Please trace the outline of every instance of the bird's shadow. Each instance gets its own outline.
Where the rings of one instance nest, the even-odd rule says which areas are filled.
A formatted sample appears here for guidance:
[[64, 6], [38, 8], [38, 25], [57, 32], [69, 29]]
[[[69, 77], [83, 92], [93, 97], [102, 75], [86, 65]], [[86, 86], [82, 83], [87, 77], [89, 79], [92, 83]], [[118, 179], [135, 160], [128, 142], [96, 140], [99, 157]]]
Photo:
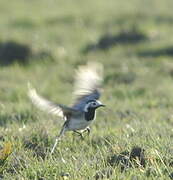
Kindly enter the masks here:
[[53, 60], [53, 57], [50, 52], [42, 51], [38, 52], [34, 52], [30, 45], [24, 43], [20, 43], [15, 41], [7, 41], [5, 42], [0, 42], [0, 66], [7, 66], [11, 65], [15, 63], [17, 63], [21, 65], [25, 65], [29, 64], [31, 60], [42, 60], [46, 58], [50, 59], [48, 60]]
[[152, 57], [167, 56], [173, 56], [173, 46], [168, 46], [170, 47], [166, 47], [152, 50], [145, 50], [137, 53], [138, 56], [143, 57]]
[[139, 147], [133, 147], [131, 151], [124, 151], [118, 154], [114, 154], [112, 155], [107, 157], [107, 162], [106, 160], [107, 167], [101, 170], [102, 171], [97, 171], [94, 177], [97, 180], [105, 178], [111, 178], [111, 177], [113, 173], [113, 169], [117, 166], [119, 166], [121, 171], [122, 172], [123, 172], [129, 168], [144, 168], [146, 163], [145, 161], [146, 161], [144, 153], [144, 149], [143, 149]]
[[107, 160], [108, 164], [112, 166], [112, 167], [119, 166], [120, 166], [122, 172], [128, 168], [133, 167], [142, 167], [144, 168], [146, 164], [146, 160], [144, 152], [146, 151], [143, 148], [139, 147], [133, 147], [131, 151], [130, 152], [128, 151], [124, 151], [118, 154], [115, 154], [111, 156], [109, 156]]
[[122, 44], [122, 45], [129, 44], [136, 44], [143, 41], [147, 40], [149, 38], [146, 35], [138, 30], [134, 29], [127, 31], [123, 31], [118, 34], [105, 34], [99, 38], [98, 42], [94, 44], [88, 44], [82, 51], [84, 54], [92, 51], [101, 50], [106, 50], [114, 46]]

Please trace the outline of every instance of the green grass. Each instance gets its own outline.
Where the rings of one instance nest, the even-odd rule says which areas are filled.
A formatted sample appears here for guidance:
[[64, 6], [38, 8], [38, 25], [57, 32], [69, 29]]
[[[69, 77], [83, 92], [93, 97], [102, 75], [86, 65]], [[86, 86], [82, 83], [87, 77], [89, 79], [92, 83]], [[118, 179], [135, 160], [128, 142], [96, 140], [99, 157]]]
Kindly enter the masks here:
[[[103, 0], [97, 1], [90, 0], [86, 1], [78, 0], [65, 1], [41, 0], [34, 1], [14, 0], [10, 2], [0, 0], [0, 26], [1, 32], [0, 43], [14, 41], [28, 45], [31, 49], [34, 55], [28, 58], [28, 63], [24, 65], [16, 62], [8, 66], [0, 66], [0, 145], [2, 149], [9, 141], [12, 145], [12, 153], [4, 157], [5, 149], [0, 151], [0, 172], [3, 180], [15, 179], [36, 180], [69, 179], [79, 180], [96, 179], [95, 174], [107, 175], [104, 171], [113, 171], [108, 179], [124, 179], [128, 180], [141, 179], [170, 179], [170, 175], [173, 171], [173, 69], [172, 59], [173, 53], [173, 38], [172, 34], [173, 22], [172, 0], [159, 1], [153, 0], [140, 1], [136, 0], [126, 1]], [[84, 64], [90, 60], [100, 62], [104, 65], [104, 92], [101, 99], [108, 107], [98, 110], [96, 122], [93, 122], [91, 135], [83, 140], [69, 132], [58, 145], [54, 154], [49, 154], [51, 148], [63, 122], [55, 117], [40, 111], [33, 106], [27, 96], [27, 84], [29, 80], [39, 93], [58, 103], [70, 104], [74, 72], [78, 65]], [[117, 36], [122, 32], [133, 31], [134, 28], [145, 36], [146, 40], [135, 43], [130, 42], [126, 44], [120, 42], [107, 49], [97, 49], [84, 54], [84, 49], [89, 45], [98, 45], [99, 40], [106, 34]], [[135, 167], [134, 163], [121, 173], [121, 164], [112, 166], [108, 162], [108, 158], [114, 155], [118, 155], [124, 151], [130, 152], [134, 146], [139, 146], [145, 150], [146, 167]], [[42, 52], [46, 52], [51, 56], [36, 56]]]

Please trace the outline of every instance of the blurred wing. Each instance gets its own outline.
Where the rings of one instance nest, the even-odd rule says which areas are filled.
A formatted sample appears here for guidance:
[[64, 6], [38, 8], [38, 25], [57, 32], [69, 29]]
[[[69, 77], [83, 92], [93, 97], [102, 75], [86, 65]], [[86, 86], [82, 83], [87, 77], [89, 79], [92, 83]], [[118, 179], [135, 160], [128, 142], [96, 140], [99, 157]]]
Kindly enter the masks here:
[[79, 68], [76, 73], [75, 83], [74, 90], [74, 106], [72, 107], [77, 107], [79, 108], [88, 101], [94, 99], [99, 99], [101, 92], [101, 86], [103, 79], [103, 68], [102, 64], [98, 63], [91, 63], [91, 62], [84, 66], [79, 67]]
[[44, 111], [46, 111], [51, 114], [58, 115], [56, 116], [64, 117], [64, 115], [73, 114], [73, 113], [77, 113], [78, 111], [72, 108], [59, 104], [54, 103], [38, 95], [35, 89], [31, 88], [29, 88], [28, 96], [29, 96], [33, 104], [37, 106], [39, 108]]

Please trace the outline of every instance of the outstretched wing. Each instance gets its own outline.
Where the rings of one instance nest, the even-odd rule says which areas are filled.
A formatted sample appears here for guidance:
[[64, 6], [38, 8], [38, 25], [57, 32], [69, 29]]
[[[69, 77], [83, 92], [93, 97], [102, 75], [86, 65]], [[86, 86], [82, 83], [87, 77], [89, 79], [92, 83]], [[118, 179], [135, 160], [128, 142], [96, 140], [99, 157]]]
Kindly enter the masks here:
[[85, 105], [87, 101], [94, 99], [99, 99], [99, 98], [101, 94], [101, 87], [103, 79], [103, 66], [101, 65], [103, 64], [90, 62], [86, 66], [82, 66], [77, 70], [76, 75], [74, 89], [74, 103], [73, 107], [77, 108], [78, 109], [82, 109]]
[[48, 113], [56, 115], [62, 117], [73, 114], [73, 113], [76, 114], [74, 113], [78, 113], [80, 112], [76, 110], [76, 109], [68, 107], [64, 105], [54, 103], [44, 98], [37, 94], [36, 90], [30, 87], [29, 88], [28, 95], [30, 98], [33, 104], [37, 106], [39, 108], [44, 111], [47, 111]]

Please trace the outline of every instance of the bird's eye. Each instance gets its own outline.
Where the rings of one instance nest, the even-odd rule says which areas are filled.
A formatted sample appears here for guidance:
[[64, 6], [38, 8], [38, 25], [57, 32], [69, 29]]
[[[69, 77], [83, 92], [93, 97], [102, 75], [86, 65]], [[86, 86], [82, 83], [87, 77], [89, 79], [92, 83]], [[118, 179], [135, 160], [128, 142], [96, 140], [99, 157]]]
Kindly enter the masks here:
[[92, 105], [95, 106], [96, 106], [96, 102], [93, 102]]

